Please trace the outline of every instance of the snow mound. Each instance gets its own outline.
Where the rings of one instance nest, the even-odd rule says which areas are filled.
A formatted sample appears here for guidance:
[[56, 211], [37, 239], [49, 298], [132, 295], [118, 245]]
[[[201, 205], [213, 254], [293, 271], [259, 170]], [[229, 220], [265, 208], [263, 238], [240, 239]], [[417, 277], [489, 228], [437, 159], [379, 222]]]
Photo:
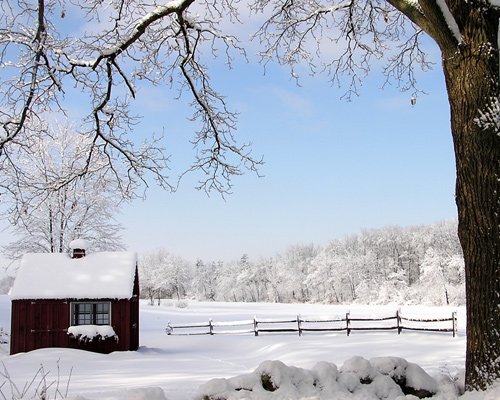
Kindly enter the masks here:
[[[458, 397], [458, 386], [450, 380], [449, 385], [439, 386], [437, 380], [428, 375], [422, 368], [401, 358], [393, 357], [383, 357], [367, 360], [361, 357], [353, 357], [345, 362], [340, 369], [332, 363], [324, 362], [318, 363], [310, 370], [289, 366], [280, 361], [265, 361], [252, 373], [226, 379], [212, 379], [199, 388], [195, 400], [234, 400], [238, 399], [259, 400], [297, 400], [301, 399], [314, 400], [341, 399], [383, 400], [412, 399], [430, 397], [445, 399]], [[447, 391], [442, 391], [443, 386]]]
[[404, 359], [396, 357], [377, 357], [370, 360], [371, 365], [380, 373], [388, 376], [391, 378], [402, 387], [411, 392], [411, 389], [418, 391], [424, 391], [432, 393], [436, 393], [438, 390], [438, 384], [436, 380], [428, 375], [421, 367], [416, 364], [410, 363]]

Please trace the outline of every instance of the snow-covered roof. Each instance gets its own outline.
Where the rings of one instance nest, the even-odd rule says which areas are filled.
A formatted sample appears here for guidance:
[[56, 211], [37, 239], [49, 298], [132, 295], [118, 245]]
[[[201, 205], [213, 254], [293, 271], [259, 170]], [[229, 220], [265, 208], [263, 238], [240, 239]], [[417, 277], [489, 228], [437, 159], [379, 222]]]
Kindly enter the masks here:
[[101, 298], [120, 299], [127, 299], [133, 297], [133, 290], [137, 257], [134, 252], [95, 252], [81, 258], [71, 259], [67, 253], [33, 253], [24, 255], [13, 286], [10, 295], [13, 300], [24, 299], [97, 299]]

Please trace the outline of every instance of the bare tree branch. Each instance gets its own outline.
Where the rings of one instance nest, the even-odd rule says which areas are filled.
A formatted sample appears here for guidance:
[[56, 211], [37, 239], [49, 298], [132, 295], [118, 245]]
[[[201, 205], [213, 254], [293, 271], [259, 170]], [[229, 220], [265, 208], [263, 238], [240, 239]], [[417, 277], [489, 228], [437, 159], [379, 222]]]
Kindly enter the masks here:
[[[254, 13], [266, 13], [270, 15], [262, 25], [254, 37], [260, 41], [264, 49], [260, 54], [264, 63], [276, 58], [281, 64], [291, 66], [292, 76], [297, 77], [296, 67], [305, 63], [313, 74], [320, 72], [329, 74], [332, 84], [340, 85], [347, 76], [347, 90], [345, 94], [347, 98], [358, 94], [359, 88], [367, 74], [375, 66], [387, 59], [384, 71], [387, 81], [396, 80], [403, 90], [419, 91], [416, 85], [414, 70], [417, 65], [427, 70], [431, 65], [425, 57], [419, 39], [421, 30], [415, 26], [408, 26], [404, 16], [396, 11], [383, 0], [351, 0], [337, 1], [333, 3], [314, 0], [284, 0], [270, 3], [262, 0], [253, 2], [252, 8]], [[419, 13], [417, 3], [404, 1], [405, 8], [413, 7], [415, 13]]]
[[[106, 8], [101, 1], [93, 0], [72, 4], [55, 0], [38, 0], [35, 5], [29, 0], [20, 0], [18, 5], [1, 3], [4, 14], [0, 19], [0, 66], [9, 70], [6, 81], [0, 82], [0, 87], [5, 93], [0, 104], [0, 119], [3, 129], [0, 139], [0, 156], [8, 168], [14, 168], [16, 148], [25, 146], [30, 135], [41, 135], [35, 126], [51, 119], [54, 112], [67, 112], [64, 95], [70, 90], [76, 90], [87, 96], [92, 106], [80, 127], [80, 132], [92, 138], [88, 151], [87, 162], [64, 181], [58, 181], [57, 186], [68, 184], [95, 169], [91, 164], [95, 158], [107, 161], [100, 166], [114, 177], [124, 197], [139, 196], [138, 188], [148, 188], [151, 179], [166, 190], [176, 190], [167, 174], [169, 157], [166, 153], [161, 138], [151, 137], [139, 144], [129, 137], [138, 120], [131, 114], [130, 107], [137, 94], [135, 86], [138, 81], [146, 81], [154, 85], [165, 83], [179, 82], [182, 96], [191, 96], [193, 109], [192, 121], [200, 127], [191, 141], [195, 148], [195, 160], [186, 171], [202, 171], [199, 188], [228, 193], [232, 177], [242, 174], [244, 168], [255, 172], [263, 160], [253, 158], [246, 144], [237, 144], [235, 135], [237, 114], [227, 107], [224, 97], [213, 88], [206, 68], [201, 61], [203, 50], [209, 49], [216, 57], [221, 48], [228, 65], [232, 62], [233, 53], [245, 57], [245, 53], [234, 36], [223, 34], [218, 30], [218, 21], [228, 17], [237, 19], [237, 9], [231, 0], [220, 2], [200, 1], [204, 13], [191, 14], [189, 10], [195, 0], [178, 0], [162, 3], [155, 1], [112, 0]], [[91, 31], [78, 37], [64, 36], [60, 20], [69, 12], [78, 14], [82, 10], [88, 21], [95, 24]], [[28, 28], [31, 19], [38, 21], [34, 30]], [[124, 88], [130, 94], [124, 96]], [[122, 163], [128, 166], [124, 171]]]

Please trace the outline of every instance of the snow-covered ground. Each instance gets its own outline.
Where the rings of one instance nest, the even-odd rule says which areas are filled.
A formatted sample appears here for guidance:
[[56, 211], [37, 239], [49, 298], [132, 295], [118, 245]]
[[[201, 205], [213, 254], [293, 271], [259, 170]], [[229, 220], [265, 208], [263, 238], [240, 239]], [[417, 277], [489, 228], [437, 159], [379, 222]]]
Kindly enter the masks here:
[[[431, 376], [442, 374], [454, 377], [460, 374], [465, 360], [464, 309], [458, 308], [458, 335], [454, 339], [450, 333], [419, 333], [407, 331], [400, 335], [394, 332], [353, 332], [348, 338], [345, 333], [321, 334], [305, 333], [302, 337], [292, 334], [233, 335], [195, 336], [166, 336], [165, 331], [168, 322], [176, 323], [206, 321], [211, 318], [215, 321], [228, 321], [250, 319], [254, 316], [265, 318], [294, 317], [298, 315], [341, 315], [350, 310], [351, 315], [367, 316], [393, 313], [398, 306], [342, 306], [299, 304], [275, 304], [190, 302], [186, 308], [175, 307], [175, 303], [166, 301], [160, 306], [151, 306], [141, 301], [140, 349], [136, 352], [117, 352], [107, 355], [98, 354], [69, 349], [46, 349], [9, 356], [6, 346], [0, 347], [0, 360], [18, 386], [30, 381], [41, 365], [55, 379], [59, 370], [61, 387], [65, 386], [70, 374], [69, 395], [78, 398], [107, 400], [148, 398], [154, 400], [163, 398], [160, 387], [168, 400], [180, 400], [196, 398], [200, 385], [212, 390], [225, 381], [209, 381], [214, 378], [229, 378], [255, 371], [260, 364], [267, 360], [279, 360], [288, 366], [312, 369], [320, 360], [336, 364], [340, 370], [345, 361], [357, 355], [369, 360], [375, 357], [400, 357], [419, 365]], [[450, 316], [453, 307], [402, 307], [403, 313], [419, 316], [435, 315]], [[9, 330], [10, 299], [6, 296], [0, 296], [0, 326]], [[4, 393], [8, 390], [5, 384], [1, 389]], [[274, 369], [279, 364], [271, 364]]]

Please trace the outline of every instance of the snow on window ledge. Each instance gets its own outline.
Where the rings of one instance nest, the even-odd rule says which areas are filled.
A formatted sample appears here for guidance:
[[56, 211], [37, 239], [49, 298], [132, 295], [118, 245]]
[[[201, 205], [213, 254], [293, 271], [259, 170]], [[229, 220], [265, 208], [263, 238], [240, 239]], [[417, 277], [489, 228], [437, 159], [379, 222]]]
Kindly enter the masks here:
[[80, 325], [76, 326], [70, 326], [67, 331], [68, 335], [81, 341], [89, 342], [95, 340], [104, 340], [110, 338], [114, 338], [118, 342], [119, 339], [112, 326], [108, 325]]

